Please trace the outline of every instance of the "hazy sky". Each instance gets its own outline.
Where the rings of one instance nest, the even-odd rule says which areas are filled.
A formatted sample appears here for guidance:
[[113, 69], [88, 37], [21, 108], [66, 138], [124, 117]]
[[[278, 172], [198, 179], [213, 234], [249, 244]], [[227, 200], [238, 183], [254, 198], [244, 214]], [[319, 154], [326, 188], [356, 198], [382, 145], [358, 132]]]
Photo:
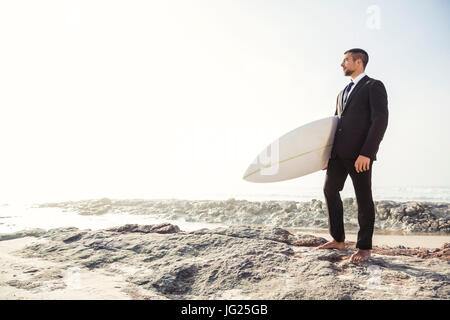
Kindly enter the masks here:
[[336, 97], [348, 82], [340, 67], [344, 51], [354, 47], [364, 48], [371, 56], [365, 73], [383, 81], [387, 89], [390, 115], [389, 125], [373, 168], [373, 186], [449, 186], [450, 91], [448, 77], [450, 58], [450, 1], [216, 1], [212, 0], [116, 1], [0, 1], [0, 170], [0, 199], [66, 199], [103, 197], [145, 197], [184, 192], [199, 195], [233, 192], [278, 192], [286, 188], [323, 187], [325, 171], [286, 182], [266, 184], [255, 184], [243, 181], [242, 176], [248, 165], [262, 149], [279, 136], [303, 124], [334, 114]]

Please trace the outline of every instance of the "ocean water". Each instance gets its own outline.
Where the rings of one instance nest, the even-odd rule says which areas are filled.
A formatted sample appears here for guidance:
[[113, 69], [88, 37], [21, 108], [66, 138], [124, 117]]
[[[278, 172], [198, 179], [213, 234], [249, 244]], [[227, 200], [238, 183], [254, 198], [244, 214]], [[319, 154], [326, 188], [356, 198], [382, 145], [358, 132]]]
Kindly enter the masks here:
[[114, 213], [108, 213], [101, 215], [81, 215], [76, 212], [59, 208], [39, 208], [35, 206], [27, 204], [14, 204], [12, 205], [4, 205], [0, 207], [0, 234], [12, 233], [17, 231], [38, 228], [48, 230], [48, 229], [64, 227], [76, 227], [80, 229], [88, 229], [95, 230], [121, 226], [125, 224], [140, 224], [144, 225], [157, 224], [164, 222], [171, 223], [179, 226], [181, 230], [190, 231], [206, 228], [226, 227], [222, 224], [198, 222], [189, 222], [182, 220], [176, 220], [160, 219], [147, 215], [141, 215]]
[[[283, 200], [306, 202], [314, 199], [324, 201], [324, 195], [321, 187], [294, 187], [292, 188], [287, 188], [277, 192], [252, 193], [250, 192], [232, 192], [213, 193], [205, 194], [201, 197], [187, 194], [180, 194], [178, 198], [193, 199], [210, 199], [225, 200], [231, 198], [258, 201]], [[372, 189], [373, 199], [376, 201], [387, 200], [391, 200], [399, 202], [414, 201], [441, 202], [450, 202], [450, 187], [382, 187], [374, 186]], [[354, 189], [352, 184], [347, 182], [340, 194], [342, 199], [355, 197]], [[174, 198], [172, 195], [166, 198]]]

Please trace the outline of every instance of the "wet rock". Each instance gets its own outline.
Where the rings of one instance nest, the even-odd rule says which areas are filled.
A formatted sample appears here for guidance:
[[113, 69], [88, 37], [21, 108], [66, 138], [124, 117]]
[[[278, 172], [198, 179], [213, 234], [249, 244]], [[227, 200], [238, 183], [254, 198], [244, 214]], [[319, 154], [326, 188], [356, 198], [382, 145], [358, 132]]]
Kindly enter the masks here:
[[68, 243], [75, 241], [77, 241], [81, 239], [83, 235], [83, 233], [77, 233], [77, 234], [69, 236], [69, 237], [63, 240], [63, 242]]
[[327, 240], [323, 238], [310, 235], [305, 234], [307, 235], [298, 235], [296, 240], [292, 241], [292, 245], [298, 246], [309, 247], [317, 247], [327, 242]]
[[47, 233], [47, 231], [43, 229], [35, 228], [36, 229], [26, 230], [20, 231], [12, 233], [0, 234], [0, 241], [9, 240], [31, 236], [32, 237], [38, 237], [43, 235]]
[[149, 233], [160, 233], [164, 234], [169, 233], [175, 233], [180, 232], [180, 230], [178, 226], [170, 224], [171, 223], [161, 223], [163, 224], [151, 225], [143, 225], [131, 224], [127, 224], [123, 226], [115, 228], [111, 228], [107, 229], [108, 231], [115, 232], [128, 233], [132, 232]]
[[[164, 227], [160, 225], [127, 225], [106, 230], [79, 230], [75, 228], [64, 228], [52, 229], [38, 237], [44, 240], [25, 248], [17, 253], [24, 258], [37, 258], [50, 261], [55, 264], [49, 272], [36, 267], [21, 270], [21, 276], [29, 278], [12, 279], [0, 285], [14, 286], [26, 290], [40, 290], [42, 281], [54, 281], [60, 285], [60, 277], [68, 265], [91, 270], [104, 270], [110, 274], [127, 275], [124, 287], [130, 292], [140, 292], [132, 297], [162, 296], [172, 299], [210, 299], [230, 297], [230, 293], [240, 292], [230, 298], [263, 299], [450, 299], [450, 271], [448, 267], [450, 244], [446, 243], [439, 248], [431, 249], [374, 247], [372, 259], [359, 265], [349, 264], [349, 258], [355, 250], [355, 243], [348, 242], [344, 250], [315, 250], [315, 247], [326, 242], [324, 238], [313, 236], [306, 233], [294, 234], [282, 228], [244, 225], [232, 226], [228, 228], [204, 229], [191, 232], [184, 232], [167, 223]], [[169, 229], [177, 232], [157, 233], [162, 229]]]
[[374, 247], [373, 253], [376, 253], [386, 255], [396, 255], [415, 256], [423, 259], [438, 258], [450, 262], [450, 243], [444, 243], [441, 248], [429, 249], [417, 249], [407, 248], [403, 246], [397, 246], [393, 248], [385, 247]]
[[[170, 268], [166, 269], [162, 275], [156, 276], [156, 280], [149, 279], [148, 283], [159, 291], [165, 294], [173, 294], [180, 295], [184, 294], [189, 293], [193, 284], [195, 281], [196, 274], [198, 271], [198, 266], [195, 264], [181, 264], [179, 265], [171, 266]], [[141, 284], [148, 284], [144, 281], [141, 281]]]

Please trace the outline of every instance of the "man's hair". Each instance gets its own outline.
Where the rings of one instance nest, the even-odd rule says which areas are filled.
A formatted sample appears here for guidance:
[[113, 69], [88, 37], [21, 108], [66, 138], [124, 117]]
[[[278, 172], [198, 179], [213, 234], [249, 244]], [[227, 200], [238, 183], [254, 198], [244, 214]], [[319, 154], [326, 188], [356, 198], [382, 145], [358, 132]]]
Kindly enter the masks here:
[[351, 53], [353, 60], [355, 61], [360, 58], [363, 64], [363, 68], [365, 69], [367, 64], [369, 60], [369, 57], [366, 51], [362, 49], [358, 48], [354, 48], [354, 49], [347, 50], [344, 54], [349, 53]]

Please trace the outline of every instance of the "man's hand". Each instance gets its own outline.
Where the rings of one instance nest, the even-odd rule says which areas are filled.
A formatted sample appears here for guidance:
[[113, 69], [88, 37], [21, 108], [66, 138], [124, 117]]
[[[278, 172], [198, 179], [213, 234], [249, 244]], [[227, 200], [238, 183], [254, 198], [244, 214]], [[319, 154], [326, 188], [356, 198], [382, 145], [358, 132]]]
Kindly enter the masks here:
[[362, 155], [359, 155], [354, 165], [357, 172], [360, 173], [369, 170], [370, 166], [370, 158]]

